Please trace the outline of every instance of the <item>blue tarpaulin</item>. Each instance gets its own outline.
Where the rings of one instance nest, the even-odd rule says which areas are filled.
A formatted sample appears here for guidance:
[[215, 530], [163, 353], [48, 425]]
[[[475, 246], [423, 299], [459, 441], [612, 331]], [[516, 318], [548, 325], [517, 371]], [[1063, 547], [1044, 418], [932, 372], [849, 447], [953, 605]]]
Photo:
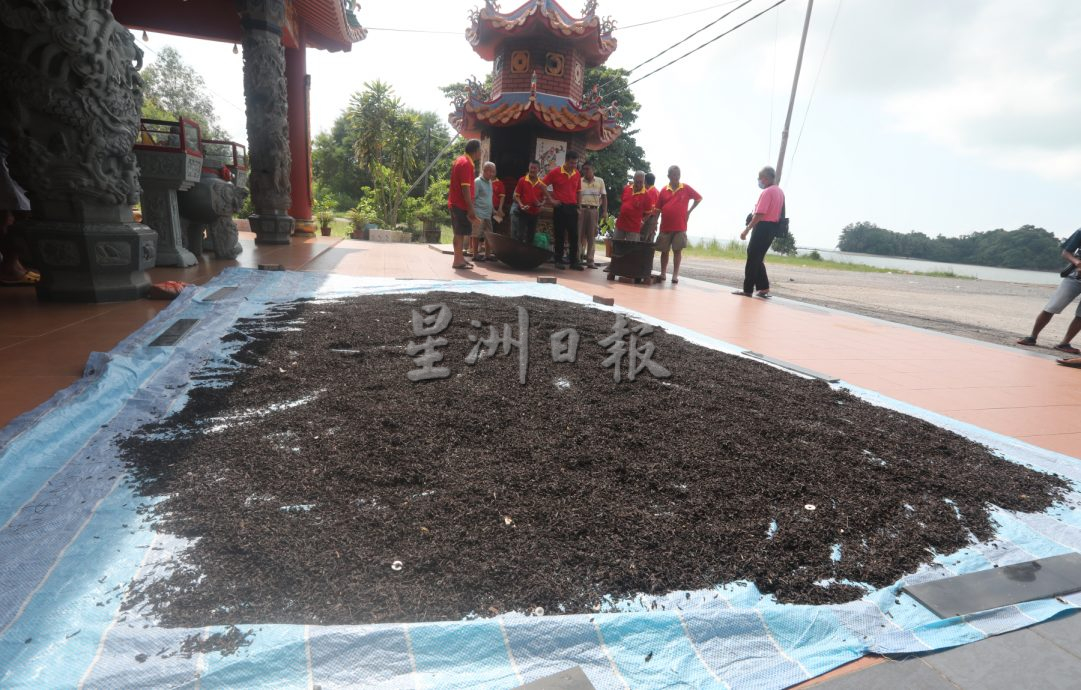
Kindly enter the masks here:
[[[554, 285], [361, 279], [319, 274], [230, 269], [203, 287], [188, 289], [167, 309], [109, 353], [94, 353], [81, 380], [0, 432], [0, 688], [126, 687], [507, 689], [579, 665], [598, 689], [715, 688], [782, 689], [865, 655], [913, 653], [959, 645], [1032, 624], [1081, 605], [1081, 595], [1032, 602], [942, 621], [899, 590], [904, 584], [1070, 552], [1081, 548], [1081, 495], [1075, 491], [1043, 514], [1017, 514], [995, 509], [996, 539], [935, 558], [934, 563], [853, 603], [833, 606], [780, 605], [747, 582], [727, 583], [712, 589], [633, 598], [595, 615], [504, 615], [489, 619], [411, 624], [340, 626], [254, 625], [251, 643], [234, 654], [178, 654], [183, 641], [192, 634], [220, 631], [162, 628], [145, 611], [120, 609], [129, 582], [166, 570], [184, 544], [155, 530], [138, 508], [146, 499], [135, 494], [114, 446], [117, 439], [184, 406], [184, 384], [206, 365], [227, 364], [227, 350], [221, 339], [239, 318], [255, 316], [275, 304], [308, 297], [323, 298], [439, 290], [558, 299], [602, 309], [582, 294]], [[1010, 460], [1078, 481], [1081, 464], [1076, 460], [842, 384], [860, 398], [926, 420], [987, 445]], [[633, 318], [658, 325], [699, 344], [738, 355], [742, 349], [634, 312]], [[148, 347], [151, 341], [181, 317], [200, 320], [174, 347]], [[237, 288], [220, 299], [207, 299], [225, 286]]]

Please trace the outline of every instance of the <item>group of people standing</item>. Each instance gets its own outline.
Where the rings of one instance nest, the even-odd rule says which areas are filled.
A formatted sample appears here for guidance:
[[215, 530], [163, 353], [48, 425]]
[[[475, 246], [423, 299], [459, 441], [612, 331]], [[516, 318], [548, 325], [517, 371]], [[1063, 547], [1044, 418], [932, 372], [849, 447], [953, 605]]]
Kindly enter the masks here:
[[[592, 164], [586, 160], [579, 169], [579, 154], [568, 150], [564, 163], [541, 176], [540, 162], [531, 160], [526, 175], [519, 179], [513, 191], [510, 213], [515, 238], [532, 245], [539, 215], [545, 205], [552, 206], [555, 262], [556, 268], [595, 268], [595, 242], [601, 224], [608, 215], [608, 196], [604, 180], [596, 176]], [[702, 195], [681, 180], [681, 169], [675, 165], [668, 167], [668, 184], [658, 190], [654, 174], [638, 171], [622, 191], [619, 214], [615, 224], [615, 239], [653, 243], [661, 253], [661, 281], [667, 277], [670, 252], [673, 256], [671, 282], [678, 283], [682, 250], [688, 245], [687, 232], [690, 215], [702, 201]], [[465, 254], [466, 238], [470, 239], [473, 259], [483, 261], [493, 258], [480, 253], [479, 243], [487, 231], [503, 218], [507, 194], [492, 162], [484, 162], [479, 176], [473, 176], [481, 147], [480, 140], [468, 140], [464, 154], [457, 159], [452, 168], [448, 202], [454, 231], [454, 269], [473, 269]], [[769, 298], [770, 288], [764, 258], [786, 217], [784, 193], [776, 184], [776, 172], [771, 166], [760, 169], [757, 182], [762, 190], [753, 213], [749, 215], [740, 238], [746, 240], [750, 234], [743, 287], [733, 294]]]
[[[592, 164], [587, 160], [579, 167], [578, 152], [568, 151], [563, 164], [550, 170], [542, 178], [539, 161], [531, 161], [525, 176], [519, 179], [512, 193], [511, 217], [516, 239], [532, 244], [536, 231], [538, 216], [546, 205], [552, 207], [555, 262], [557, 268], [579, 270], [595, 267], [595, 243], [601, 224], [608, 216], [608, 195], [604, 180], [596, 176]], [[681, 173], [677, 165], [668, 169], [669, 184], [658, 191], [653, 175], [638, 171], [622, 191], [620, 210], [616, 223], [615, 239], [655, 242], [661, 253], [661, 278], [665, 280], [670, 252], [674, 254], [672, 282], [677, 283], [682, 250], [687, 246], [687, 228], [689, 216], [702, 200], [702, 195], [680, 181]], [[480, 176], [474, 177], [474, 166], [478, 161], [481, 145], [476, 139], [467, 142], [464, 153], [453, 164], [448, 199], [454, 232], [454, 269], [474, 268], [465, 255], [465, 238], [472, 238], [473, 257], [480, 262], [492, 258], [479, 253], [478, 238], [492, 229], [492, 219], [502, 220], [506, 193], [502, 183], [495, 179], [496, 169], [494, 162], [484, 162]]]

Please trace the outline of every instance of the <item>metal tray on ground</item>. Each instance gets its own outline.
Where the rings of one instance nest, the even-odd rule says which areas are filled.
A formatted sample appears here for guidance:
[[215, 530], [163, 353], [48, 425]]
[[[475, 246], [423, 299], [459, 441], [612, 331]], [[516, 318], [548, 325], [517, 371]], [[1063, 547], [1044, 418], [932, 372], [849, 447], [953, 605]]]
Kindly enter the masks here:
[[519, 270], [532, 270], [552, 259], [554, 255], [552, 251], [527, 244], [509, 236], [489, 231], [485, 233], [485, 239], [491, 252], [501, 261], [512, 268]]

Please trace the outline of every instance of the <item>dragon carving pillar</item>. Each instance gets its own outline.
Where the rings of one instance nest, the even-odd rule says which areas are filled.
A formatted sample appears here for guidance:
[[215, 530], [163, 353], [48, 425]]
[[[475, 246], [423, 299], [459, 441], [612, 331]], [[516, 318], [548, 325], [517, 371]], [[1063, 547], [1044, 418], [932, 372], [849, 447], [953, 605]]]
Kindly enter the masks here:
[[285, 0], [236, 0], [243, 27], [244, 79], [248, 137], [250, 158], [250, 190], [255, 213], [249, 219], [251, 228], [256, 234], [256, 242], [263, 244], [289, 244], [295, 221], [287, 212], [291, 203], [291, 159], [289, 143], [288, 107], [285, 65], [285, 51], [282, 42], [282, 26], [285, 21]]
[[140, 298], [150, 288], [146, 270], [155, 264], [156, 234], [146, 226], [133, 222], [132, 209], [140, 194], [133, 144], [138, 130], [143, 88], [138, 72], [143, 57], [128, 31], [113, 19], [110, 0], [3, 0], [0, 4], [0, 120], [0, 135], [9, 147], [9, 164], [13, 177], [26, 188], [32, 205], [32, 219], [15, 226], [28, 241], [43, 278], [36, 288], [40, 299], [71, 301], [103, 301]]

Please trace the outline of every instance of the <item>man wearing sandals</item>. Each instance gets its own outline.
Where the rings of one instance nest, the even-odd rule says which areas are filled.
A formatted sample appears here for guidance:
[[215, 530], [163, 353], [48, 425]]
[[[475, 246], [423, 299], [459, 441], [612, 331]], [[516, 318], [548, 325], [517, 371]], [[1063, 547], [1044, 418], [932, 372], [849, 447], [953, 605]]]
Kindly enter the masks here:
[[665, 279], [668, 263], [668, 256], [670, 249], [673, 254], [672, 284], [677, 284], [682, 250], [688, 245], [687, 234], [689, 216], [700, 203], [703, 197], [691, 187], [681, 182], [681, 169], [674, 164], [668, 170], [669, 183], [660, 193], [657, 199], [657, 206], [660, 210], [660, 231], [656, 244], [661, 253], [661, 281]]
[[[1062, 255], [1071, 265], [1061, 273], [1063, 279], [1056, 291], [1037, 317], [1031, 335], [1016, 341], [1020, 345], [1035, 346], [1039, 334], [1055, 314], [1059, 314], [1074, 300], [1081, 294], [1081, 238], [1081, 229], [1077, 229], [1062, 245]], [[1072, 346], [1071, 341], [1081, 330], [1081, 303], [1079, 303], [1073, 319], [1068, 326], [1063, 340], [1054, 346], [1055, 350], [1071, 354], [1081, 354], [1081, 350]]]
[[452, 219], [454, 256], [452, 265], [453, 269], [472, 269], [474, 264], [467, 262], [464, 256], [464, 245], [473, 233], [473, 224], [478, 221], [473, 204], [475, 193], [475, 165], [480, 153], [481, 141], [472, 139], [467, 142], [464, 155], [457, 158], [452, 167], [448, 196], [448, 205]]

